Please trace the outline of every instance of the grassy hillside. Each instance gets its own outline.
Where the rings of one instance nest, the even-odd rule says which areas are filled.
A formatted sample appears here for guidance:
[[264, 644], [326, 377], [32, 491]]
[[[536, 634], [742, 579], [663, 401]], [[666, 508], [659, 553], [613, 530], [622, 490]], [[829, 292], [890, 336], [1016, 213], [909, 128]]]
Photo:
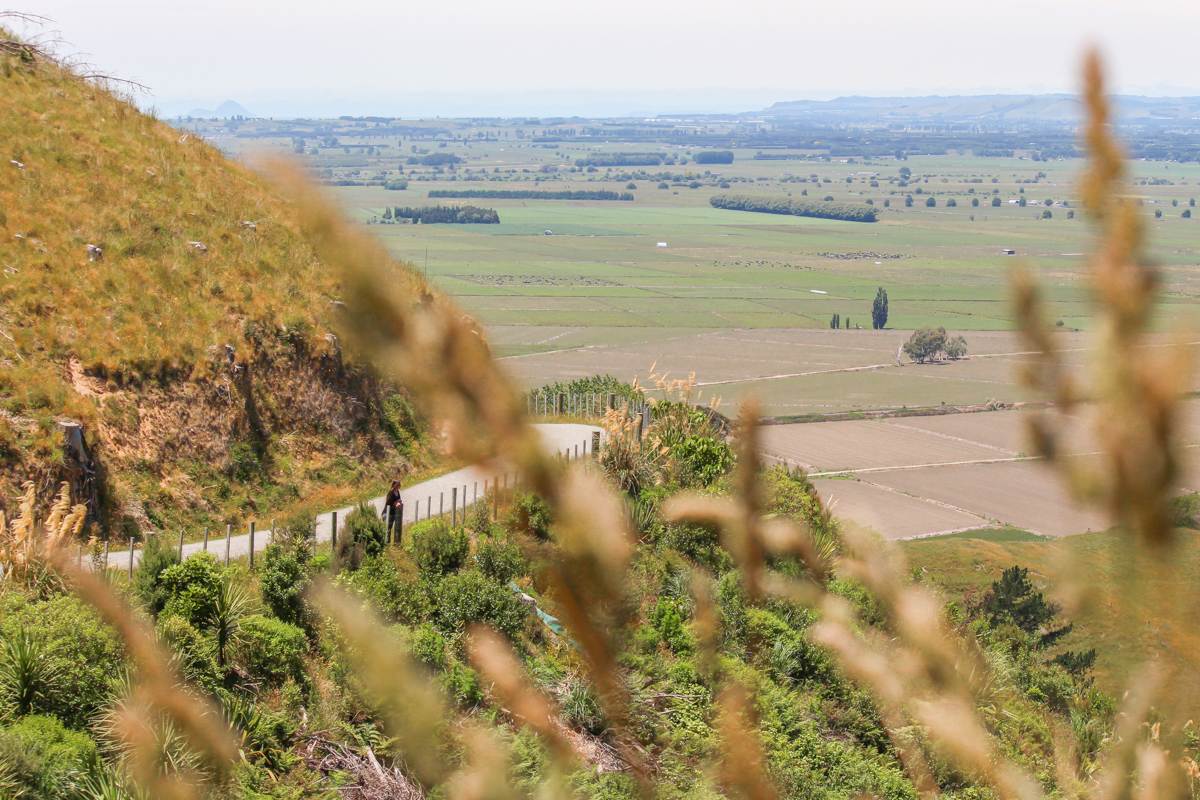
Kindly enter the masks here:
[[118, 511], [143, 527], [218, 522], [297, 503], [317, 486], [348, 487], [404, 467], [421, 454], [410, 446], [412, 422], [405, 406], [369, 375], [344, 362], [333, 330], [339, 285], [288, 220], [293, 216], [253, 173], [229, 161], [203, 141], [140, 113], [129, 103], [44, 61], [24, 62], [10, 56], [0, 64], [0, 444], [5, 453], [0, 479], [4, 497], [27, 478], [46, 490], [66, 475], [60, 418], [77, 419], [99, 468], [95, 481], [76, 480], [104, 513]]

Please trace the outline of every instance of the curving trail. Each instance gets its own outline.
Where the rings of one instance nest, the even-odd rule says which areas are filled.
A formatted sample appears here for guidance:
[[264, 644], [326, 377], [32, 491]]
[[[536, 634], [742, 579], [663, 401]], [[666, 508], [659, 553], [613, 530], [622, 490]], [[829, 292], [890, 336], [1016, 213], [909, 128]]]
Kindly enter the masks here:
[[[513, 471], [495, 467], [468, 466], [402, 489], [405, 524], [439, 514], [439, 509], [444, 508], [444, 513], [450, 514], [452, 490], [457, 489], [459, 493], [459, 509], [463, 507], [464, 496], [468, 505], [485, 496], [485, 488], [498, 478], [503, 486], [506, 479], [513, 480]], [[546, 423], [533, 425], [543, 437], [543, 444], [548, 453], [567, 454], [573, 460], [577, 452], [580, 457], [590, 453], [592, 433], [603, 430], [597, 426], [572, 423]], [[247, 557], [250, 551], [249, 532], [231, 536], [228, 541], [228, 558], [233, 559]], [[331, 539], [331, 510], [318, 515], [316, 522], [316, 540], [321, 543]], [[108, 562], [109, 569], [129, 570], [130, 552], [126, 550], [110, 552]], [[226, 540], [223, 534], [209, 539], [208, 550], [223, 562], [226, 557]], [[271, 530], [256, 530], [254, 550], [259, 553], [270, 543]], [[190, 542], [183, 545], [183, 558], [204, 550], [204, 542]], [[353, 506], [336, 509], [339, 532]], [[382, 512], [384, 497], [377, 497], [368, 501], [377, 514]], [[137, 548], [133, 552], [134, 567], [140, 562], [141, 551]], [[85, 556], [80, 562], [86, 567], [91, 565], [90, 556]]]

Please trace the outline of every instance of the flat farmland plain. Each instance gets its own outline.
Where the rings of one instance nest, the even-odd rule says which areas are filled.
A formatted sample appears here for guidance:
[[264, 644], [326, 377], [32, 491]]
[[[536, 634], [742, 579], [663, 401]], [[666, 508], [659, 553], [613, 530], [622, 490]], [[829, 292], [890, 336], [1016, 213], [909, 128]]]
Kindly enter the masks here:
[[[1010, 526], [1047, 536], [1062, 536], [1106, 529], [1108, 522], [1102, 515], [1076, 505], [1058, 478], [1045, 464], [1027, 455], [1024, 434], [1027, 412], [1014, 410], [885, 419], [769, 425], [762, 430], [763, 450], [768, 459], [804, 467], [838, 517], [895, 540], [981, 528]], [[1179, 490], [1200, 490], [1200, 401], [1185, 402], [1179, 444], [1183, 448], [1185, 471]], [[1088, 420], [1081, 417], [1065, 419], [1064, 452], [1093, 463], [1097, 455]]]
[[[540, 342], [556, 349], [501, 358], [501, 363], [520, 384], [534, 386], [601, 373], [645, 381], [653, 364], [656, 372], [682, 378], [694, 373], [704, 399], [719, 398], [725, 408], [734, 408], [743, 397], [755, 396], [771, 416], [781, 416], [941, 405], [961, 406], [996, 401], [1011, 403], [1037, 399], [1017, 381], [1018, 369], [1031, 358], [1016, 335], [997, 331], [978, 331], [967, 334], [971, 357], [960, 361], [918, 365], [905, 360], [898, 366], [896, 353], [911, 333], [906, 331], [772, 329], [762, 330], [723, 330], [698, 333], [676, 330], [668, 335], [646, 338], [631, 336], [620, 343], [600, 345], [580, 344], [573, 328], [557, 328]], [[1086, 364], [1091, 350], [1088, 335], [1064, 331], [1055, 337], [1066, 364], [1078, 368]], [[530, 328], [507, 327], [491, 330], [491, 336], [505, 342], [521, 341]], [[1192, 347], [1200, 354], [1200, 342]]]
[[[734, 164], [669, 167], [678, 179], [639, 178], [623, 168], [587, 173], [572, 169], [573, 161], [621, 146], [595, 143], [546, 150], [521, 142], [445, 144], [445, 152], [464, 159], [456, 174], [418, 169], [380, 155], [365, 165], [405, 169], [409, 188], [393, 192], [377, 186], [343, 186], [333, 190], [345, 208], [360, 220], [379, 221], [386, 206], [463, 202], [497, 209], [497, 225], [371, 225], [394, 255], [418, 267], [488, 327], [500, 356], [557, 349], [556, 331], [571, 329], [578, 345], [610, 345], [633, 338], [737, 329], [825, 329], [832, 315], [869, 329], [871, 300], [880, 285], [891, 295], [889, 326], [901, 331], [932, 324], [963, 332], [1011, 330], [1014, 320], [1007, 276], [1018, 261], [1033, 270], [1045, 285], [1050, 317], [1068, 329], [1088, 327], [1086, 259], [1093, 230], [1074, 210], [1079, 161], [1034, 162], [1027, 159], [937, 156], [841, 162], [759, 160], [754, 151], [736, 150]], [[1151, 231], [1149, 256], [1164, 269], [1164, 306], [1179, 314], [1200, 295], [1200, 259], [1195, 236], [1197, 221], [1180, 216], [1200, 184], [1200, 166], [1141, 161], [1135, 165], [1136, 195], [1143, 202]], [[881, 221], [869, 224], [714, 209], [708, 199], [723, 191], [781, 197], [832, 197], [839, 202], [876, 204]], [[633, 193], [632, 202], [479, 198], [449, 201], [428, 196], [433, 189], [602, 190]], [[316, 166], [336, 169], [343, 156], [329, 150], [314, 160]], [[913, 172], [908, 183], [897, 182], [902, 165]], [[527, 328], [520, 334], [500, 335], [508, 327]], [[664, 151], [684, 157], [687, 150], [668, 146]], [[1005, 248], [1016, 249], [1017, 259], [1001, 255]], [[925, 208], [925, 198], [934, 196], [937, 207]]]

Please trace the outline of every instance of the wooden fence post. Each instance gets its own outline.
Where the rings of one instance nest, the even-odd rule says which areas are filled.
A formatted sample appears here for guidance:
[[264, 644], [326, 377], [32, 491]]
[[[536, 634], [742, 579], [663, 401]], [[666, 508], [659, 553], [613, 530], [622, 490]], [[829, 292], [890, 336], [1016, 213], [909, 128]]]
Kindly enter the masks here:
[[105, 576], [109, 568], [109, 560], [110, 540], [106, 538], [104, 542], [104, 564]]
[[452, 487], [452, 526], [457, 525], [457, 516], [458, 494], [458, 487]]
[[231, 523], [227, 523], [225, 538], [225, 549], [224, 547], [225, 564], [228, 565], [230, 561], [230, 548], [232, 524]]
[[336, 510], [331, 512], [331, 551], [336, 557], [337, 547], [337, 532], [338, 514]]
[[134, 571], [134, 539], [131, 535], [129, 539], [129, 548], [128, 557], [129, 555], [128, 574], [131, 579]]
[[252, 572], [254, 568], [255, 544], [256, 522], [252, 520], [249, 524], [249, 567]]
[[203, 551], [208, 553], [209, 535], [209, 530], [206, 526], [203, 533]]
[[181, 528], [179, 535], [179, 544], [178, 548], [179, 556], [179, 560], [182, 561], [183, 559], [183, 553], [185, 533]]

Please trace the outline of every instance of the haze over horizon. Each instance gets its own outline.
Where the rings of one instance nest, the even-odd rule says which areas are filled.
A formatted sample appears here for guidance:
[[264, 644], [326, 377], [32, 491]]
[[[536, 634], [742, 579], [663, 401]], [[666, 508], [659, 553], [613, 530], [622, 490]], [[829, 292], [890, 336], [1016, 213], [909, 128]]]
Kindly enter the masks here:
[[1117, 93], [1200, 96], [1200, 83], [1186, 62], [1200, 7], [1176, 0], [1140, 7], [1117, 1], [1062, 0], [1049, 15], [1042, 3], [1018, 0], [993, 9], [934, 0], [914, 0], [902, 6], [877, 0], [811, 10], [754, 0], [730, 9], [673, 0], [637, 4], [631, 0], [565, 8], [545, 0], [522, 0], [502, 7], [471, 0], [449, 7], [413, 8], [382, 0], [346, 0], [333, 11], [326, 4], [264, 0], [249, 8], [233, 0], [215, 0], [202, 6], [177, 1], [119, 0], [102, 5], [70, 0], [44, 0], [26, 10], [53, 19], [43, 31], [59, 31], [64, 52], [77, 53], [103, 71], [144, 83], [151, 89], [137, 101], [168, 117], [234, 100], [260, 116], [386, 115], [390, 116], [537, 115], [617, 116], [631, 114], [750, 111], [780, 101], [855, 95], [892, 96], [1072, 92], [1080, 52], [1091, 43], [1103, 48]]

